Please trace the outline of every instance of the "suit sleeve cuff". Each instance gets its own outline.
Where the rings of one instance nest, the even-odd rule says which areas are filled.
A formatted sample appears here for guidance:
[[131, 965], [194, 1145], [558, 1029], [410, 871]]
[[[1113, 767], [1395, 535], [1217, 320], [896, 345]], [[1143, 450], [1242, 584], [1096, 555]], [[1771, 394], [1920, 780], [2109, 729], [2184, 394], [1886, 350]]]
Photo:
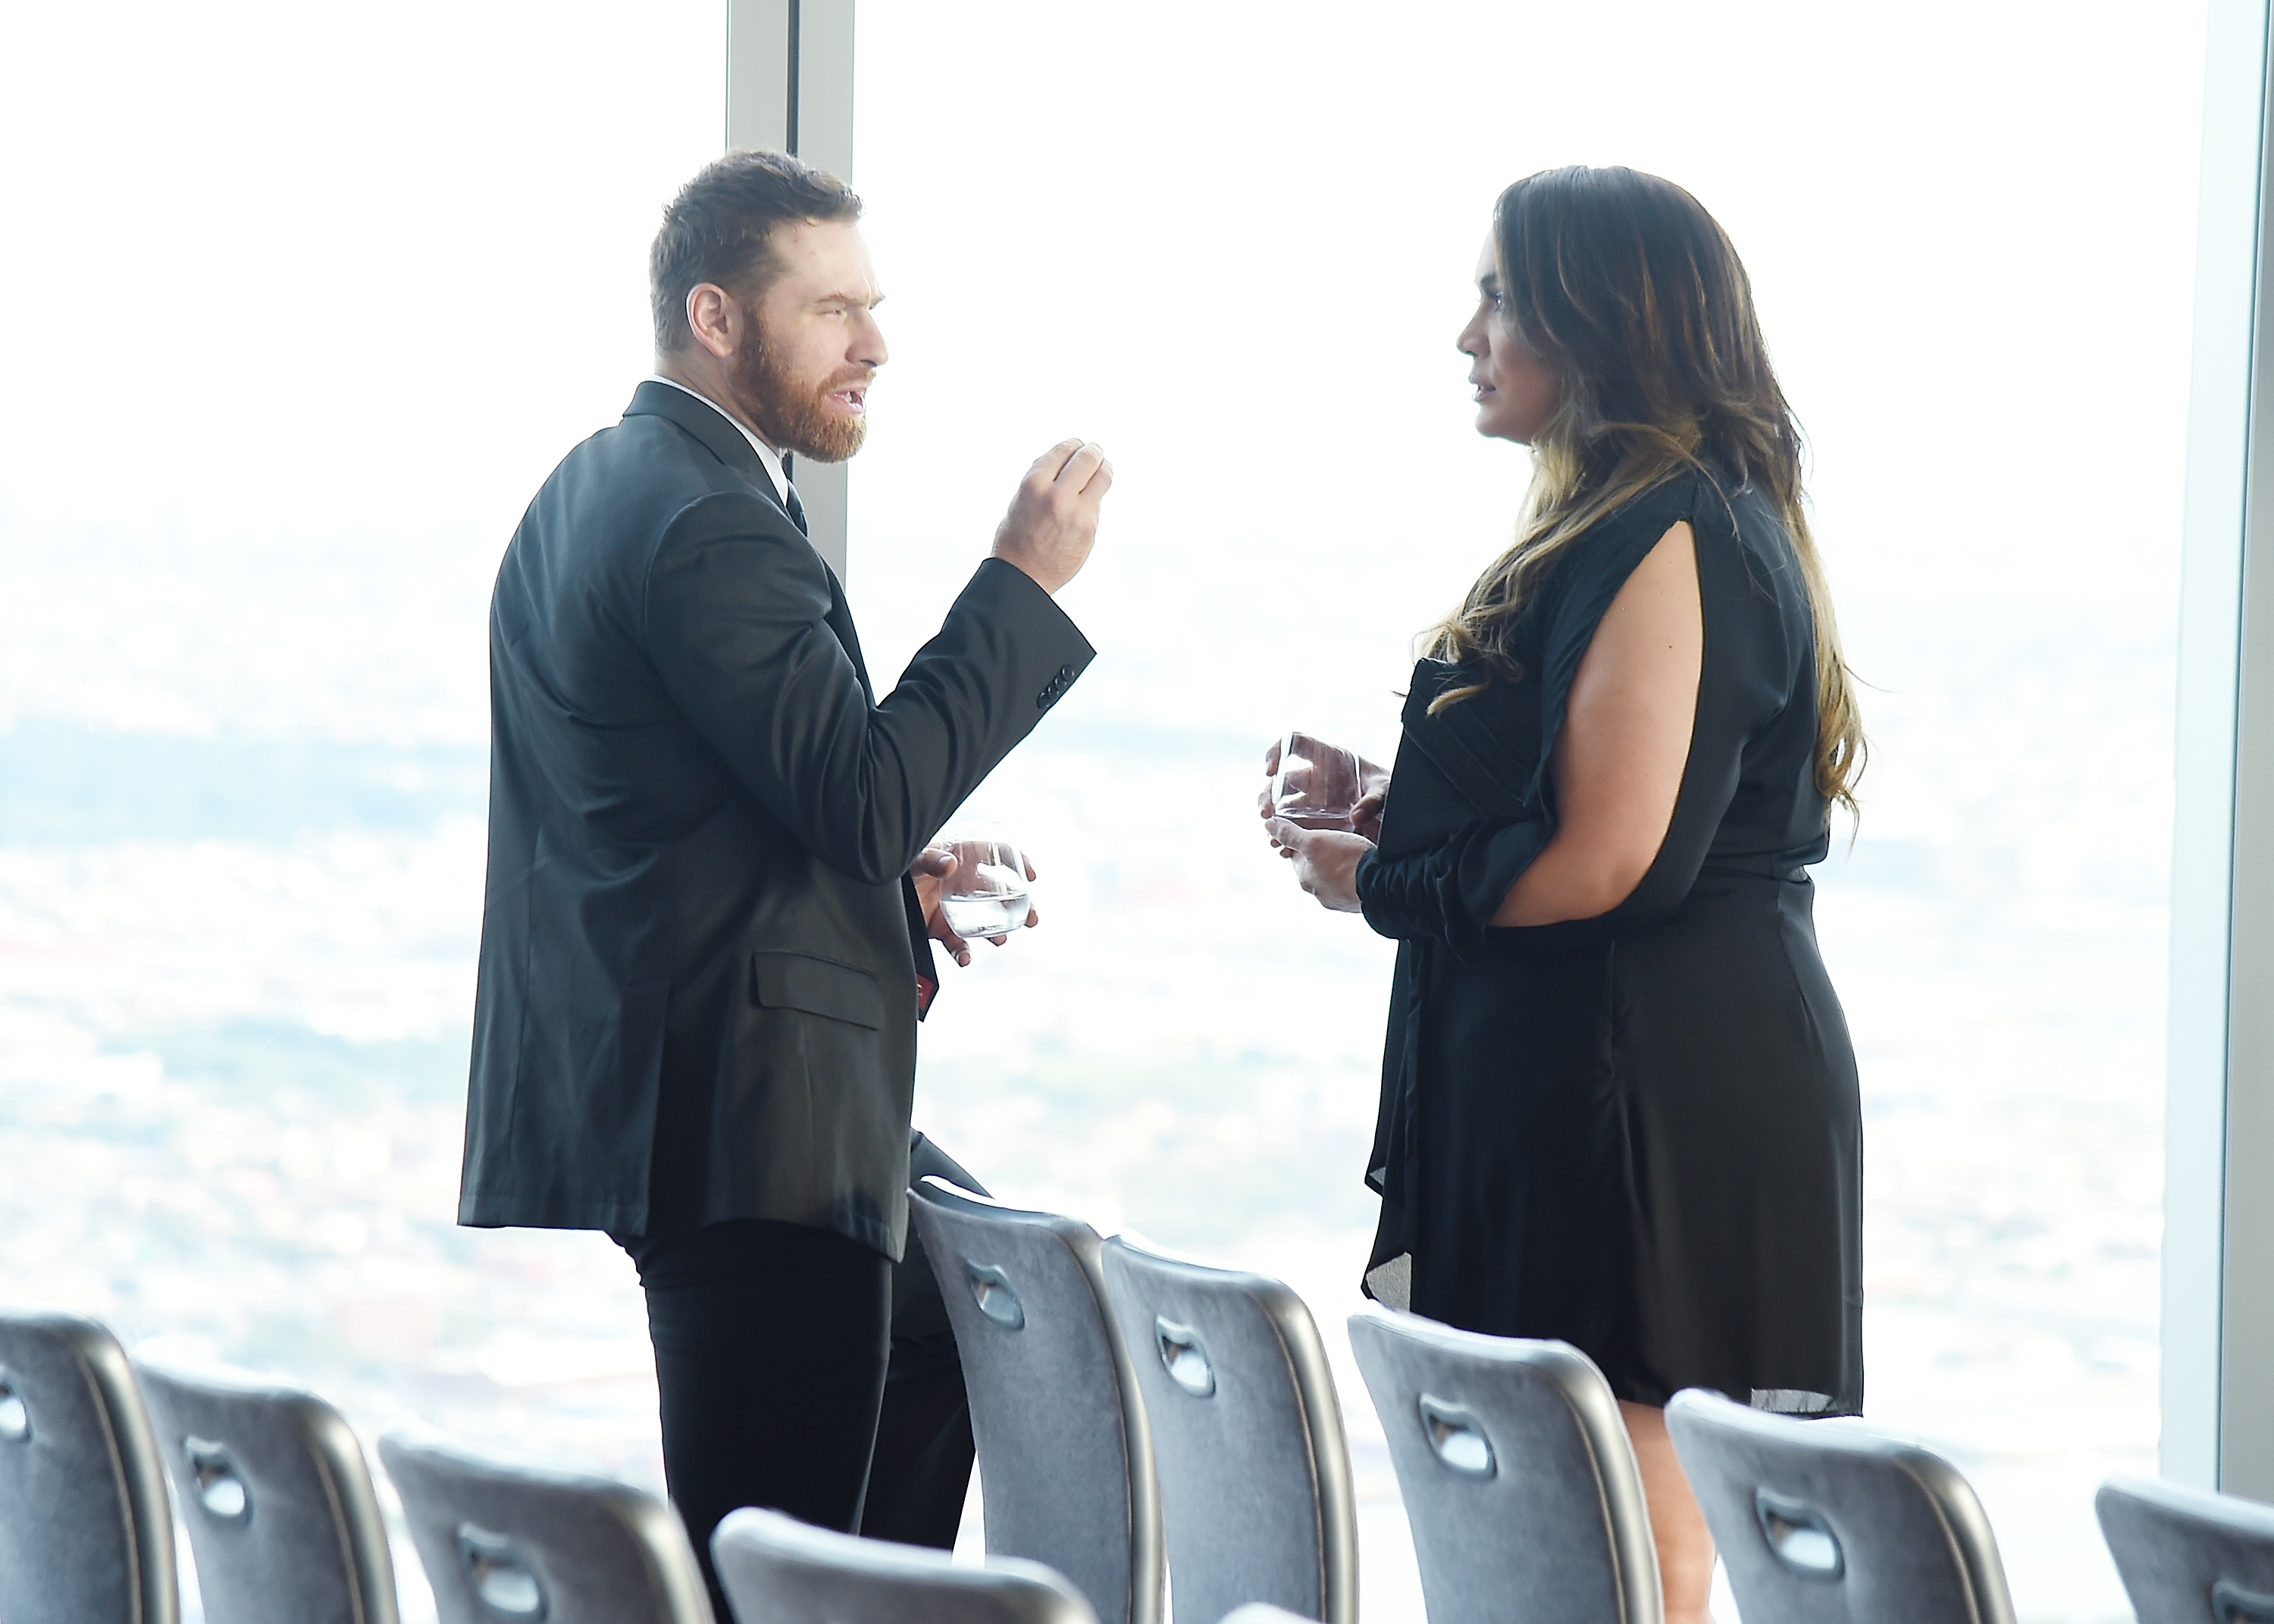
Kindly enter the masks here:
[[1021, 569], [1002, 560], [991, 558], [983, 560], [959, 600], [958, 606], [976, 609], [987, 622], [1019, 628], [1023, 657], [1035, 658], [1040, 680], [1034, 700], [1038, 712], [1050, 709], [1096, 658], [1096, 650], [1049, 592]]

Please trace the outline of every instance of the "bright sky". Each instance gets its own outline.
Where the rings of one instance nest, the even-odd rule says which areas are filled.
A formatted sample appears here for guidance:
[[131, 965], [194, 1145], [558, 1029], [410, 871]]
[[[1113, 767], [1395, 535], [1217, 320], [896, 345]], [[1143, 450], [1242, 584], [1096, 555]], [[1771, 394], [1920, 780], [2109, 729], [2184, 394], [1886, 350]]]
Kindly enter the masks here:
[[[1992, 596], [2169, 607], [2191, 252], [2201, 8], [1931, 2], [1896, 11], [1807, 4], [1429, 6], [1385, 29], [1377, 7], [937, 5], [866, 0], [861, 14], [860, 166], [894, 347], [857, 479], [855, 585], [879, 633], [910, 644], [977, 549], [1017, 470], [1063, 432], [1107, 440], [1123, 477], [1090, 588], [1096, 623], [1187, 666], [1210, 654], [1150, 634], [1192, 595], [1240, 607], [1223, 620], [1386, 648], [1333, 703], [1356, 704], [1502, 534], [1523, 473], [1520, 454], [1473, 440], [1451, 340], [1492, 193], [1519, 173], [1563, 161], [1628, 162], [1680, 179], [1718, 213], [1747, 257], [1788, 390], [1814, 440], [1821, 527], [1851, 619], [1874, 603]], [[646, 361], [643, 252], [659, 203], [718, 141], [720, 8], [674, 0], [640, 6], [407, 4], [376, 14], [286, 5], [41, 7], [11, 19], [0, 202], [13, 243], [0, 283], [0, 555], [25, 568], [112, 561], [121, 575], [180, 573], [245, 598], [307, 569], [455, 620], [428, 650], [430, 728], [478, 733], [478, 676], [458, 658], [495, 555], [528, 493], [567, 445], [613, 417]], [[0, 711], [86, 710], [104, 680], [61, 647], [41, 670], [0, 666]], [[357, 723], [223, 699], [180, 714], [154, 677], [145, 726], [338, 732]], [[408, 683], [395, 618], [373, 624]], [[135, 726], [132, 694], [92, 719]], [[9, 620], [0, 629], [52, 643], [55, 628]], [[906, 600], [869, 590], [905, 574]]]
[[[1771, 345], [1813, 447], [1818, 526], [1879, 749], [1852, 865], [1827, 865], [1824, 918], [1878, 1097], [1916, 1131], [1874, 1117], [1874, 1199], [1899, 1266], [1909, 1237], [2006, 1222], [2015, 1201], [1990, 1186], [2043, 1173], [2057, 1196], [2028, 1198], [2068, 1224], [2151, 1139], [2202, 4], [1926, 0], [1898, 8], [1726, 0], [1715, 4], [859, 0], [857, 167], [892, 351], [855, 468], [850, 592], [882, 679], [934, 626], [983, 547], [1014, 479], [1043, 447], [1072, 432], [1106, 442], [1120, 471], [1095, 561], [1065, 600], [1103, 657], [986, 792], [1055, 864], [1057, 934], [976, 971], [927, 1053], [986, 1071], [991, 1047], [1026, 1045], [1069, 1071], [1313, 1044], [1357, 1080], [1379, 1032], [1372, 938], [1322, 946], [1335, 925], [1264, 885], [1232, 753], [1291, 726], [1392, 748], [1409, 637], [1455, 598], [1504, 538], [1526, 470], [1522, 452], [1479, 440], [1452, 347], [1495, 193], [1525, 173], [1566, 162], [1630, 162], [1688, 185], [1728, 227], [1751, 268]], [[478, 746], [486, 739], [483, 620], [490, 579], [523, 506], [577, 439], [613, 421], [649, 363], [644, 258], [659, 208], [720, 139], [724, 17], [719, 0], [406, 0], [385, 8], [166, 4], [17, 6], [0, 50], [0, 735], [19, 719], [191, 738]], [[297, 962], [422, 1012], [406, 1033], [454, 1041], [470, 998], [478, 833], [396, 882], [366, 918], [269, 850], [153, 848], [99, 887], [73, 860], [16, 850], [10, 905], [102, 941], [158, 943], [135, 996], [169, 1000], [169, 1021], [242, 1016], [343, 1026], [290, 978]], [[2067, 1500], [2027, 1482], [1996, 1508], [2010, 1551], [2049, 1596], [2090, 1537], [2082, 1490]], [[2096, 1114], [2131, 1143], [2074, 1154], [2007, 1154], [2007, 1118], [1967, 1116], [2000, 1089], [2044, 1091], [2024, 1150]], [[1881, 1373], [1947, 1376], [2005, 1408], [1996, 1382], [1907, 1342], [1901, 1294], [1939, 1313], [1940, 1286], [1892, 1280]], [[1054, 1107], [971, 1093], [968, 1128], [1042, 1121]], [[2130, 1276], [2043, 1265], [2071, 1296]], [[1974, 1304], [1950, 1345], [2005, 1335]], [[2072, 1424], [2017, 1410], [2031, 1447]]]

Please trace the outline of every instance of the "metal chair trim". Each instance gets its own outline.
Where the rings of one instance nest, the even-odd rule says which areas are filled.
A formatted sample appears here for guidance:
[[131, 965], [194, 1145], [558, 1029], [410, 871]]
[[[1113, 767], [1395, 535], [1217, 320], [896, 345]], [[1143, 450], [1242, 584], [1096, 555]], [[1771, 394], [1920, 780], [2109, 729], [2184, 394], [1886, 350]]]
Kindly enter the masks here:
[[176, 1624], [179, 1615], [179, 1589], [170, 1497], [162, 1455], [129, 1360], [115, 1335], [101, 1323], [75, 1315], [35, 1312], [24, 1318], [56, 1332], [69, 1344], [96, 1400], [115, 1467], [126, 1488], [125, 1530], [142, 1584], [137, 1598], [137, 1624]]
[[1352, 1624], [1358, 1615], [1358, 1545], [1352, 1470], [1338, 1397], [1322, 1342], [1308, 1307], [1293, 1290], [1277, 1279], [1184, 1258], [1130, 1230], [1103, 1242], [1144, 1259], [1243, 1289], [1258, 1302], [1276, 1335], [1304, 1408], [1306, 1440], [1317, 1497], [1321, 1610], [1326, 1624]]
[[1623, 1624], [1660, 1624], [1663, 1615], [1661, 1582], [1638, 1465], [1623, 1416], [1601, 1372], [1583, 1351], [1562, 1341], [1503, 1338], [1462, 1329], [1368, 1302], [1352, 1313], [1348, 1323], [1354, 1340], [1369, 1333], [1409, 1338], [1500, 1364], [1525, 1365], [1547, 1376], [1574, 1417], [1594, 1470], [1600, 1506], [1614, 1548]]
[[935, 1174], [910, 1187], [910, 1196], [950, 1211], [1020, 1222], [1048, 1229], [1067, 1247], [1083, 1273], [1107, 1327], [1107, 1342], [1120, 1404], [1130, 1479], [1131, 1624], [1152, 1624], [1163, 1615], [1166, 1540], [1162, 1500], [1150, 1429], [1134, 1365], [1116, 1325], [1114, 1305], [1102, 1269], [1103, 1242], [1087, 1225], [1060, 1214], [1020, 1208], [960, 1188]]
[[1773, 1439], [1788, 1439], [1792, 1426], [1807, 1426], [1818, 1446], [1846, 1454], [1886, 1461], [1899, 1467], [1924, 1490], [1963, 1575], [1978, 1624], [2015, 1624], [2010, 1595], [1991, 1524], [1972, 1486], [1950, 1462], [1923, 1447], [1874, 1434], [1758, 1412], [1720, 1394], [1702, 1389], [1686, 1389], [1675, 1395], [1667, 1406], [1669, 1415], [1690, 1411], [1707, 1422]]
[[295, 1395], [292, 1402], [320, 1466], [346, 1558], [358, 1579], [358, 1624], [396, 1624], [400, 1608], [391, 1550], [371, 1472], [356, 1433], [336, 1410], [312, 1395]]

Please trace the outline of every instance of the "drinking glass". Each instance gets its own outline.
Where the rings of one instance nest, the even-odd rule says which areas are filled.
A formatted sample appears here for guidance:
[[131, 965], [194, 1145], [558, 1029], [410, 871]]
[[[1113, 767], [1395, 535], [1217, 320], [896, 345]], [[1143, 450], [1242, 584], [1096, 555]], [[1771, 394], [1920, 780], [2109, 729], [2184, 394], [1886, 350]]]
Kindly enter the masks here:
[[1030, 909], [1030, 889], [1026, 856], [1016, 842], [997, 826], [981, 825], [956, 829], [943, 835], [934, 844], [952, 851], [957, 859], [957, 868], [942, 881], [939, 901], [949, 929], [967, 940], [1003, 936], [1025, 927]]
[[1273, 813], [1302, 828], [1347, 831], [1352, 828], [1352, 814], [1361, 793], [1358, 758], [1352, 750], [1329, 744], [1304, 732], [1290, 731], [1281, 740], [1277, 769], [1269, 781]]

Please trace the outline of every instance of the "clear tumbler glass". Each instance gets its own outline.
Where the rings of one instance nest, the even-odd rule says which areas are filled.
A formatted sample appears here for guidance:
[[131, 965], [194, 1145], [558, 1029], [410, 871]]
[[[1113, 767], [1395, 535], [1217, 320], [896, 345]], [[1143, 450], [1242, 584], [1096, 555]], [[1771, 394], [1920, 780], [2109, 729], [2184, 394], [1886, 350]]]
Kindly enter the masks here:
[[969, 940], [1003, 936], [1025, 927], [1031, 906], [1027, 860], [1019, 845], [998, 827], [984, 825], [952, 830], [934, 843], [954, 853], [958, 868], [943, 881], [939, 899], [946, 923], [957, 935]]
[[1303, 828], [1348, 831], [1352, 828], [1352, 814], [1361, 793], [1358, 757], [1353, 751], [1327, 743], [1300, 731], [1290, 731], [1281, 740], [1277, 769], [1269, 781], [1273, 813]]

